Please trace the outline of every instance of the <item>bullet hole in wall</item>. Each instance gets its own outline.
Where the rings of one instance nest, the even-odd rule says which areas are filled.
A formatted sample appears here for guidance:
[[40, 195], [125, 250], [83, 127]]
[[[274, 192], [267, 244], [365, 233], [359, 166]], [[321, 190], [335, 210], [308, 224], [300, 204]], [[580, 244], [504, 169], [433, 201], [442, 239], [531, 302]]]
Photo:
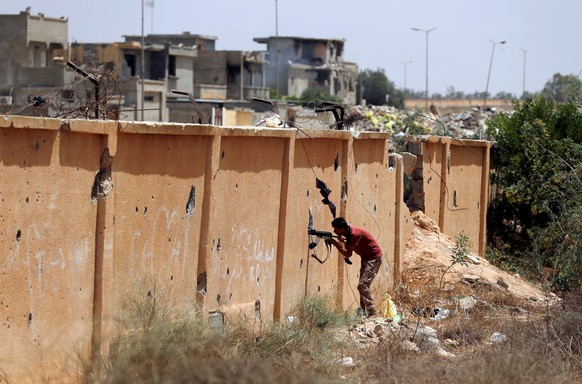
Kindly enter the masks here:
[[336, 154], [336, 157], [334, 161], [334, 171], [337, 171], [339, 167], [339, 154]]
[[216, 300], [218, 302], [216, 303], [220, 305], [221, 303], [221, 296], [222, 295], [218, 294]]
[[259, 282], [259, 277], [257, 275], [256, 281], [258, 285]]
[[16, 240], [19, 242], [21, 239], [21, 237], [22, 233], [20, 229], [18, 229], [17, 232], [16, 236]]
[[221, 239], [219, 238], [217, 242], [217, 247], [216, 245], [217, 253], [220, 254], [221, 246]]
[[230, 271], [229, 272], [229, 268], [227, 268], [226, 273], [227, 277], [228, 276]]
[[171, 275], [170, 280], [173, 281], [174, 277], [175, 276]]
[[318, 294], [321, 290], [321, 288], [318, 284], [317, 292], [318, 290]]
[[257, 320], [260, 320], [261, 318], [261, 303], [259, 299], [256, 299], [255, 304], [255, 316]]
[[303, 266], [303, 264], [304, 262], [302, 258], [300, 261], [300, 270]]
[[197, 291], [204, 293], [206, 292], [207, 280], [207, 275], [205, 271], [204, 273], [200, 273], [197, 278]]
[[229, 299], [232, 299], [232, 291], [229, 295]]
[[195, 186], [193, 185], [192, 184], [188, 199], [186, 207], [186, 212], [187, 218], [191, 216], [195, 208]]
[[147, 205], [144, 209], [144, 217], [147, 213], [147, 209], [148, 211]]
[[224, 159], [225, 155], [225, 151], [223, 150], [221, 153], [221, 159]]
[[29, 197], [25, 197], [27, 198], [25, 199], [27, 204], [29, 203]]
[[377, 208], [376, 204], [374, 204], [373, 211], [376, 212], [377, 212]]
[[308, 189], [306, 193], [306, 197], [309, 197], [310, 194], [309, 189]]
[[33, 317], [32, 313], [29, 313], [28, 320], [29, 325], [32, 323]]
[[139, 208], [136, 206], [135, 210], [137, 214], [138, 212], [139, 214]]

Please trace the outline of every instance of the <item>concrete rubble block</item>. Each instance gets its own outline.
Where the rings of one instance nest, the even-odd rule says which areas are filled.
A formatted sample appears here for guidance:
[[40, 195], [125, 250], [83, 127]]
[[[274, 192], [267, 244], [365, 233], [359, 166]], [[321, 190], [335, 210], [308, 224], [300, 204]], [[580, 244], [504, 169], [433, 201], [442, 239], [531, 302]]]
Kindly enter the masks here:
[[407, 152], [403, 152], [405, 153], [401, 153], [402, 159], [403, 159], [404, 171], [405, 174], [411, 175], [415, 168], [416, 168], [417, 162], [417, 156]]

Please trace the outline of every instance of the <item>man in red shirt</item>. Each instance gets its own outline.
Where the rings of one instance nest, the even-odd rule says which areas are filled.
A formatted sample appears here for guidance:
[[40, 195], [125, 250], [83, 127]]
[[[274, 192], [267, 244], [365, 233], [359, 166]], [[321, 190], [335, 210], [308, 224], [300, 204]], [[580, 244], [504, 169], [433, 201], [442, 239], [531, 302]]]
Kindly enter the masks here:
[[331, 223], [335, 233], [339, 237], [340, 243], [331, 237], [329, 240], [348, 261], [354, 251], [357, 254], [361, 257], [361, 263], [359, 283], [357, 288], [360, 294], [360, 307], [369, 318], [377, 315], [377, 311], [373, 299], [370, 287], [381, 266], [383, 253], [377, 241], [366, 229], [349, 225], [343, 217], [337, 217]]

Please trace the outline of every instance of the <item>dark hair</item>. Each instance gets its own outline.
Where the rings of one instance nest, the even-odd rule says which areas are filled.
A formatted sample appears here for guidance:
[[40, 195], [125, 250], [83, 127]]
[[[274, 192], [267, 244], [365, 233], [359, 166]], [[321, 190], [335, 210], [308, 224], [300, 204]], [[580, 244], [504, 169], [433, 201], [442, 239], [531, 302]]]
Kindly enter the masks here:
[[337, 217], [339, 218], [335, 218], [331, 223], [332, 227], [337, 228], [339, 228], [349, 230], [350, 228], [346, 220], [342, 217]]

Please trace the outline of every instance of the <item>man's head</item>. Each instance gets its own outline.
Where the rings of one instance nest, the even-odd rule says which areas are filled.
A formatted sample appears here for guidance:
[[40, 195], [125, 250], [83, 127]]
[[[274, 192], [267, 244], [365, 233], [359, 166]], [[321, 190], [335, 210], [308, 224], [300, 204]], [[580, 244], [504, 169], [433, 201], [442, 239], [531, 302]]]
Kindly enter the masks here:
[[334, 229], [334, 233], [341, 236], [341, 235], [346, 236], [350, 232], [350, 228], [346, 220], [342, 217], [339, 217], [334, 219], [331, 223], [331, 224]]

